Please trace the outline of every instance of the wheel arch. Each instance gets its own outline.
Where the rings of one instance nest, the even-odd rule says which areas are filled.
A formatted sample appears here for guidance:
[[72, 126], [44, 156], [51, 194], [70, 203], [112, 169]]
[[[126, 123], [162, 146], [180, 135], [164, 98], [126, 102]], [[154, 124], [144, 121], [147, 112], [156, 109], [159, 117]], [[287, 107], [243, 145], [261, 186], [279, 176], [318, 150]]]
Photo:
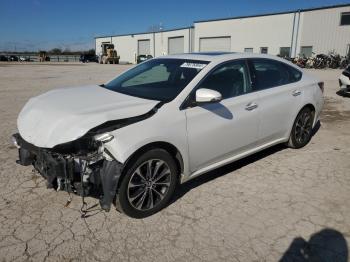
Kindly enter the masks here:
[[[300, 106], [300, 109], [296, 111], [292, 122], [291, 123], [285, 137], [287, 139], [289, 139], [292, 129], [297, 117], [301, 111], [305, 108], [310, 108], [310, 109], [313, 113], [315, 116], [316, 109], [315, 105], [313, 105], [310, 101], [309, 103], [305, 103], [301, 108]], [[313, 127], [315, 124], [315, 120], [314, 118]]]
[[[298, 115], [304, 108], [308, 108], [312, 111], [313, 115], [313, 127], [315, 126], [316, 122], [315, 123], [316, 119], [315, 117], [316, 113], [316, 109], [315, 105], [314, 105], [311, 103], [307, 103], [298, 111]], [[296, 116], [295, 117], [296, 119]]]
[[136, 159], [144, 153], [150, 150], [155, 149], [162, 149], [166, 151], [172, 156], [175, 161], [178, 171], [179, 178], [180, 180], [180, 176], [184, 171], [184, 163], [182, 155], [179, 149], [171, 143], [162, 141], [158, 141], [156, 142], [152, 142], [145, 145], [144, 145], [138, 149], [132, 154], [128, 157], [124, 164], [124, 166], [121, 179], [119, 180], [118, 184], [118, 188], [125, 174], [125, 172], [135, 160]]
[[302, 110], [307, 107], [308, 109], [309, 107], [311, 111], [315, 112], [316, 111], [316, 107], [311, 103], [308, 103], [306, 104], [300, 109], [298, 113]]

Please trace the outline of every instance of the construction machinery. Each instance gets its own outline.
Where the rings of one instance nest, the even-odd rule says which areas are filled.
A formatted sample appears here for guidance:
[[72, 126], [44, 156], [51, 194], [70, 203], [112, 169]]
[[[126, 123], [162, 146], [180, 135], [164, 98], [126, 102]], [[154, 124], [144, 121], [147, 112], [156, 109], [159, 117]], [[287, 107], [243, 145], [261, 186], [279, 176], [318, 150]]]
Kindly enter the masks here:
[[117, 55], [117, 51], [114, 48], [114, 44], [106, 43], [102, 43], [101, 46], [102, 52], [99, 57], [99, 63], [102, 64], [119, 64], [119, 59], [121, 57]]
[[45, 51], [39, 51], [39, 62], [41, 62], [50, 61], [50, 57], [48, 55], [47, 57], [47, 52]]

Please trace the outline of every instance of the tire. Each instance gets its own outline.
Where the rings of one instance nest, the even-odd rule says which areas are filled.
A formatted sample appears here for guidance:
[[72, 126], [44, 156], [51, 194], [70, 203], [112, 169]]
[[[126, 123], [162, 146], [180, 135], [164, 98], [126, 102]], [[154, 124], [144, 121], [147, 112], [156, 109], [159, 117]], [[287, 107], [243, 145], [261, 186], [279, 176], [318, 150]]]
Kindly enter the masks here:
[[[118, 210], [133, 218], [142, 218], [147, 217], [159, 211], [167, 206], [172, 197], [178, 182], [178, 172], [176, 164], [172, 156], [166, 151], [162, 149], [152, 149], [138, 157], [127, 169], [124, 177], [120, 185], [116, 201], [116, 206]], [[151, 169], [151, 173], [147, 171]]]
[[311, 139], [312, 135], [312, 128], [314, 117], [314, 112], [308, 107], [304, 107], [298, 114], [294, 122], [293, 126], [288, 143], [288, 146], [295, 149], [301, 148], [308, 144]]

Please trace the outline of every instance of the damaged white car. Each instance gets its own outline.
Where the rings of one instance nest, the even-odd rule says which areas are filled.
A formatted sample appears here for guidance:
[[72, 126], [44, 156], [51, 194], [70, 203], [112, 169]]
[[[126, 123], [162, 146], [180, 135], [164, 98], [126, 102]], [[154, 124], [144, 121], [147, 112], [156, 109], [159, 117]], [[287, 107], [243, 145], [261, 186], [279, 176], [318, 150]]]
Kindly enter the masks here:
[[73, 192], [83, 196], [92, 195], [100, 196], [101, 207], [108, 212], [113, 201], [119, 210], [132, 217], [139, 218], [148, 216], [165, 207], [169, 202], [177, 185], [221, 166], [279, 143], [287, 143], [290, 147], [299, 148], [307, 144], [312, 137], [312, 129], [318, 119], [323, 103], [323, 83], [303, 72], [292, 64], [276, 57], [266, 55], [231, 53], [198, 53], [169, 56], [150, 60], [129, 70], [106, 84], [53, 90], [29, 100], [18, 116], [18, 133], [12, 136], [13, 142], [19, 149], [19, 165], [32, 165], [46, 179], [48, 188]]

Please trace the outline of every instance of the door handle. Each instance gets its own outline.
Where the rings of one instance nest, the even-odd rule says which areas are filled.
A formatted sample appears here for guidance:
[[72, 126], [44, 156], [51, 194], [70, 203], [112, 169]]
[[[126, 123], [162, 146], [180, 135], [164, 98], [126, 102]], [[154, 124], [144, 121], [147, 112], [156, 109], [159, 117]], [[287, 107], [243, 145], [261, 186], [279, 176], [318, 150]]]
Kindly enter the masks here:
[[259, 106], [255, 103], [251, 103], [247, 104], [245, 108], [247, 111], [251, 111], [257, 108]]
[[301, 91], [297, 90], [294, 90], [292, 93], [293, 96], [297, 96], [301, 95]]

